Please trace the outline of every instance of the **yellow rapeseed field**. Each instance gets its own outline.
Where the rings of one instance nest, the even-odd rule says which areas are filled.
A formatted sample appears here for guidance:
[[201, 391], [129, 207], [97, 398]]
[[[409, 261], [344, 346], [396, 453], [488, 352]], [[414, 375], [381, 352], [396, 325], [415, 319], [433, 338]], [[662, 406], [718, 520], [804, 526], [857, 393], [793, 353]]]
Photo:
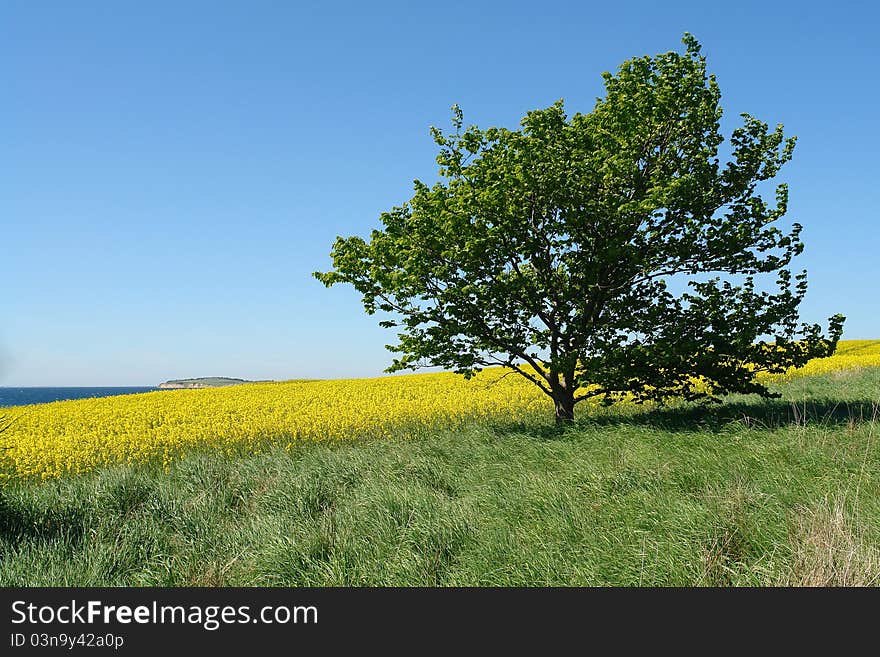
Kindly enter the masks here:
[[828, 358], [815, 359], [807, 363], [805, 367], [782, 376], [770, 377], [776, 380], [790, 378], [794, 376], [806, 376], [826, 373], [843, 370], [870, 367], [880, 367], [880, 340], [851, 340], [840, 342], [834, 355]]
[[[522, 417], [535, 412], [551, 415], [551, 402], [534, 386], [516, 375], [505, 376], [500, 370], [488, 370], [469, 381], [448, 372], [363, 379], [281, 382], [198, 390], [178, 390], [41, 404], [10, 409], [6, 414], [13, 423], [0, 437], [1, 477], [52, 478], [67, 473], [81, 473], [103, 464], [160, 460], [165, 464], [196, 448], [207, 447], [232, 452], [262, 449], [269, 445], [292, 446], [302, 441], [325, 441], [361, 436], [416, 435], [423, 429], [440, 426], [453, 427], [479, 419]], [[815, 360], [797, 372], [769, 378], [776, 380], [857, 367], [880, 367], [880, 341], [843, 341], [833, 357]]]
[[197, 447], [206, 446], [234, 452], [274, 444], [288, 447], [300, 441], [332, 440], [364, 435], [385, 436], [395, 432], [411, 434], [432, 426], [455, 426], [473, 419], [518, 416], [532, 409], [546, 410], [547, 404], [538, 390], [514, 376], [503, 377], [497, 372], [486, 372], [469, 381], [450, 373], [423, 374], [366, 379], [298, 381], [252, 384], [212, 389], [155, 391], [150, 393], [48, 403], [14, 408], [7, 412], [13, 421], [8, 431], [0, 435], [6, 472], [20, 476], [50, 478], [66, 473], [84, 472], [100, 464], [161, 459], [166, 463]]

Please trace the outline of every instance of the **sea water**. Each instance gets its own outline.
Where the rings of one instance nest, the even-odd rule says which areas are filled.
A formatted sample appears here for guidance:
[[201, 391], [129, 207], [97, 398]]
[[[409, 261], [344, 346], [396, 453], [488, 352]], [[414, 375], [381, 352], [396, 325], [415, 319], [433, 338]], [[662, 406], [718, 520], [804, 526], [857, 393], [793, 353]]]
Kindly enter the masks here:
[[149, 392], [159, 389], [155, 387], [0, 387], [0, 407], [16, 406], [51, 402], [56, 401], [111, 396]]

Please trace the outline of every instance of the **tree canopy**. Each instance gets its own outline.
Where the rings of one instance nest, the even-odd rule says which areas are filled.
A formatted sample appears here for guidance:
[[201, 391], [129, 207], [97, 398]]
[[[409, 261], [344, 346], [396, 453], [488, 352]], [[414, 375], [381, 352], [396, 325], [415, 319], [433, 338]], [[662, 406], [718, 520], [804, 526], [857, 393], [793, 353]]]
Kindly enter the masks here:
[[[758, 372], [778, 373], [833, 352], [845, 318], [831, 316], [827, 337], [818, 324], [799, 323], [798, 308], [807, 288], [806, 271], [793, 275], [788, 264], [803, 250], [798, 222], [784, 230], [777, 224], [787, 211], [788, 187], [777, 183], [772, 204], [762, 197], [761, 183], [773, 179], [792, 155], [796, 139], [746, 113], [726, 143], [720, 131], [720, 91], [695, 38], [685, 34], [685, 51], [629, 59], [614, 74], [604, 73], [605, 94], [588, 114], [567, 115], [562, 101], [526, 114], [519, 129], [464, 127], [462, 111], [454, 105], [453, 133], [430, 130], [438, 147], [439, 181], [431, 186], [416, 180], [412, 199], [380, 215], [383, 227], [368, 238], [337, 238], [331, 253], [333, 270], [314, 275], [327, 286], [350, 282], [361, 295], [366, 313], [389, 313], [380, 325], [398, 328], [399, 343], [387, 347], [397, 355], [388, 371], [440, 365], [469, 377], [485, 366], [503, 366], [530, 380], [554, 400], [558, 420], [573, 419], [575, 403], [594, 396], [609, 404], [622, 398], [659, 401], [672, 397], [715, 400], [731, 392], [773, 395], [755, 378]], [[722, 165], [719, 149], [729, 153]]]

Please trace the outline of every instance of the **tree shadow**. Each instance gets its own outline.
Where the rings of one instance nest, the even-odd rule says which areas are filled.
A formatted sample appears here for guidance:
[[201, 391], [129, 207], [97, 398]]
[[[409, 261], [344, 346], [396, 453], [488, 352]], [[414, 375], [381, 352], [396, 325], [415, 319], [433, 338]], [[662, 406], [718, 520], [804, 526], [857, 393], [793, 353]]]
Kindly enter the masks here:
[[793, 426], [829, 426], [856, 425], [869, 422], [880, 422], [880, 400], [825, 400], [817, 399], [796, 401], [758, 398], [754, 400], [732, 400], [716, 405], [691, 404], [633, 410], [631, 406], [625, 409], [580, 409], [580, 416], [571, 425], [538, 424], [520, 421], [500, 421], [492, 424], [491, 429], [498, 434], [523, 434], [546, 440], [560, 439], [573, 430], [589, 427], [641, 426], [676, 432], [708, 431], [717, 432], [728, 429], [732, 423], [749, 428], [770, 430]]

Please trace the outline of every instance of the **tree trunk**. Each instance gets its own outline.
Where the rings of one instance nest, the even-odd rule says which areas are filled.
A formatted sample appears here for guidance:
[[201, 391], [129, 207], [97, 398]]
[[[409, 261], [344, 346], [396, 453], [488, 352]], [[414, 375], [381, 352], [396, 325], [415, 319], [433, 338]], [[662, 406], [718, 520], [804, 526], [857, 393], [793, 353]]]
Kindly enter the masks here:
[[560, 425], [574, 421], [574, 395], [571, 390], [563, 389], [555, 393], [554, 398], [556, 417], [556, 424]]

